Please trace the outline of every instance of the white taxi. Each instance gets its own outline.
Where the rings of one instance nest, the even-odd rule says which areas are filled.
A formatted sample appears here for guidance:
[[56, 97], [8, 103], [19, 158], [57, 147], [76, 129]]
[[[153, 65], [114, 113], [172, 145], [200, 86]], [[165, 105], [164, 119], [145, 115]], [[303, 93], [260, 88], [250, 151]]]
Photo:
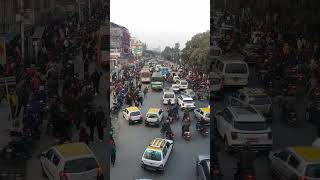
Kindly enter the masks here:
[[143, 154], [141, 163], [141, 167], [145, 169], [154, 170], [164, 171], [168, 160], [173, 148], [173, 141], [171, 140], [159, 138], [155, 138], [150, 142], [148, 147], [146, 149]]
[[95, 180], [103, 180], [103, 173], [102, 169], [93, 153], [87, 145], [83, 143], [70, 143], [68, 144], [57, 145], [50, 148], [46, 151], [41, 154], [40, 158], [40, 162], [42, 167], [42, 171], [44, 176], [48, 177], [49, 180], [86, 180], [90, 179]]
[[149, 108], [149, 109], [146, 115], [145, 125], [147, 126], [152, 125], [158, 126], [159, 127], [162, 120], [163, 120], [164, 116], [164, 111], [160, 108]]
[[179, 85], [179, 89], [181, 90], [185, 90], [188, 89], [188, 82], [185, 80], [180, 79], [182, 80], [178, 80], [175, 82]]
[[172, 84], [171, 89], [172, 87], [172, 90], [176, 93], [180, 90], [179, 85], [180, 84]]
[[129, 123], [130, 126], [133, 123], [142, 123], [143, 119], [142, 113], [140, 111], [136, 106], [132, 106], [130, 107], [129, 107], [123, 110], [123, 116]]
[[224, 140], [224, 147], [227, 152], [238, 149], [245, 144], [250, 144], [250, 149], [258, 151], [264, 151], [268, 152], [272, 149], [273, 141], [272, 132], [270, 127], [263, 116], [254, 109], [249, 105], [244, 106], [230, 106], [225, 108], [221, 111], [216, 113], [215, 118], [217, 125], [217, 131]]
[[176, 99], [175, 94], [173, 90], [165, 90], [163, 93], [162, 100], [164, 105], [165, 104], [169, 104], [169, 100], [171, 104], [175, 104], [176, 103]]
[[208, 107], [204, 107], [206, 108], [198, 108], [194, 110], [195, 116], [196, 118], [200, 120], [200, 119], [204, 119], [207, 123], [208, 121], [208, 125], [210, 125], [210, 108]]

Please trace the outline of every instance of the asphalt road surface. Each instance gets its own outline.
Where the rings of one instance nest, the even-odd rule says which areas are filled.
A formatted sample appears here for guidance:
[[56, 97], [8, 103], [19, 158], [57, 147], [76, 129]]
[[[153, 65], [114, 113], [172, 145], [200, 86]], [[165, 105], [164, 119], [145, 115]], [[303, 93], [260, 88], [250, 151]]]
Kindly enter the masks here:
[[[170, 180], [181, 179], [196, 180], [196, 166], [195, 162], [198, 155], [203, 154], [210, 154], [210, 141], [209, 137], [203, 137], [196, 131], [195, 126], [196, 121], [193, 116], [193, 112], [191, 113], [192, 119], [192, 124], [190, 128], [192, 137], [190, 142], [186, 142], [181, 136], [181, 119], [179, 122], [175, 122], [171, 125], [172, 129], [175, 134], [175, 139], [172, 154], [171, 154], [167, 163], [165, 172], [162, 173], [144, 170], [140, 167], [142, 154], [150, 141], [151, 140], [156, 137], [161, 137], [160, 128], [152, 127], [147, 127], [143, 124], [131, 125], [129, 126], [127, 121], [123, 118], [121, 110], [118, 116], [113, 118], [113, 124], [115, 128], [115, 140], [117, 148], [117, 156], [115, 166], [110, 168], [111, 174], [111, 179], [128, 179], [133, 180], [137, 178], [157, 180]], [[166, 109], [161, 100], [162, 95], [162, 91], [158, 92], [150, 90], [145, 99], [144, 98], [143, 106], [138, 107], [144, 115], [145, 115], [150, 107]], [[202, 102], [196, 101], [196, 107], [204, 107], [208, 105], [208, 102]], [[180, 119], [184, 115], [180, 110]]]

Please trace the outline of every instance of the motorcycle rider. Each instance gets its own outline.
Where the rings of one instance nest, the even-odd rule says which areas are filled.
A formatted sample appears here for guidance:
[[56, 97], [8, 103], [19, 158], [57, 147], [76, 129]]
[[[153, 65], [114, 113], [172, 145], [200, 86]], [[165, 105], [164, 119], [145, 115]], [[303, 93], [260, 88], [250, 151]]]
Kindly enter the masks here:
[[172, 132], [170, 124], [170, 120], [167, 118], [165, 122], [163, 123], [161, 131], [163, 133]]
[[197, 125], [197, 130], [201, 130], [204, 129], [207, 123], [202, 117], [197, 123], [198, 127]]
[[182, 127], [182, 135], [183, 137], [185, 132], [190, 132], [190, 124], [183, 124]]
[[246, 143], [244, 146], [243, 150], [239, 152], [237, 166], [237, 170], [234, 176], [234, 180], [238, 180], [241, 179], [241, 175], [243, 171], [248, 170], [253, 170], [254, 168], [253, 163], [254, 165], [254, 161], [256, 158], [256, 153], [253, 151], [249, 149], [249, 143]]

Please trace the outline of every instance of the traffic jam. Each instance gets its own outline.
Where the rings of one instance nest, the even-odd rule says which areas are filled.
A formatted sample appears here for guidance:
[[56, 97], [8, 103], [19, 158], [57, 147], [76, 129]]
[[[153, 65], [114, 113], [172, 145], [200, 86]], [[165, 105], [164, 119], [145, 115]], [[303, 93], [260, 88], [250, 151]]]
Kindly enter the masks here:
[[[117, 148], [117, 159], [114, 166], [110, 168], [111, 174], [111, 179], [122, 179], [135, 177], [138, 179], [172, 179], [172, 177], [180, 177], [183, 179], [210, 179], [210, 112], [208, 84], [209, 80], [207, 75], [190, 71], [177, 64], [157, 58], [144, 58], [136, 62], [122, 67], [120, 79], [114, 75], [112, 81], [115, 87], [112, 89], [111, 106], [111, 111], [113, 131], [113, 135]], [[127, 173], [120, 173], [125, 169]]]
[[228, 12], [214, 11], [211, 24], [213, 24], [210, 54], [211, 65], [210, 80], [212, 119], [213, 126], [211, 140], [211, 156], [215, 157], [211, 162], [211, 175], [213, 179], [252, 180], [256, 179], [267, 180], [273, 179], [296, 180], [311, 180], [320, 179], [320, 144], [318, 127], [319, 123], [319, 104], [320, 90], [317, 83], [319, 70], [317, 50], [307, 45], [304, 35], [299, 32], [290, 31], [290, 35], [278, 29], [276, 25], [255, 21], [249, 13], [241, 16]]

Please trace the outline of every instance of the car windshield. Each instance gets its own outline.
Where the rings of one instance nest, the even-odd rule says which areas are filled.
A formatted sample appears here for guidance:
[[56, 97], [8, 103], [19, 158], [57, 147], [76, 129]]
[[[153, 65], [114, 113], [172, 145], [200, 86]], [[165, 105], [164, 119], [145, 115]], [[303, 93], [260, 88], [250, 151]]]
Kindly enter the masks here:
[[147, 117], [150, 118], [157, 118], [157, 115], [155, 114], [148, 114]]
[[96, 160], [93, 158], [80, 158], [82, 159], [70, 160], [72, 161], [67, 161], [64, 168], [64, 172], [67, 173], [79, 173], [89, 171], [93, 169], [97, 168], [98, 164]]
[[182, 100], [185, 102], [183, 103], [190, 104], [194, 102], [191, 100]]
[[165, 96], [163, 97], [168, 98], [174, 98], [174, 94], [165, 94]]
[[250, 98], [249, 104], [256, 105], [266, 105], [271, 104], [271, 103], [270, 99], [266, 96], [255, 96], [254, 98], [253, 96], [251, 100]]
[[152, 150], [151, 149], [147, 149], [144, 153], [144, 155], [143, 155], [145, 159], [147, 159], [157, 161], [161, 161], [161, 152]]
[[225, 71], [225, 73], [229, 73], [232, 74], [234, 73], [239, 74], [243, 74], [247, 73], [247, 66], [245, 64], [239, 63], [233, 63], [231, 64], [227, 64]]
[[134, 112], [131, 112], [130, 115], [133, 116], [139, 116], [140, 114], [140, 112], [138, 111]]
[[236, 122], [235, 120], [234, 125], [235, 129], [242, 130], [252, 131], [265, 130], [269, 128], [267, 127], [269, 127], [267, 123], [263, 122]]
[[320, 164], [310, 164], [312, 165], [308, 165], [306, 169], [306, 174], [304, 174], [308, 177], [315, 178], [320, 178]]

